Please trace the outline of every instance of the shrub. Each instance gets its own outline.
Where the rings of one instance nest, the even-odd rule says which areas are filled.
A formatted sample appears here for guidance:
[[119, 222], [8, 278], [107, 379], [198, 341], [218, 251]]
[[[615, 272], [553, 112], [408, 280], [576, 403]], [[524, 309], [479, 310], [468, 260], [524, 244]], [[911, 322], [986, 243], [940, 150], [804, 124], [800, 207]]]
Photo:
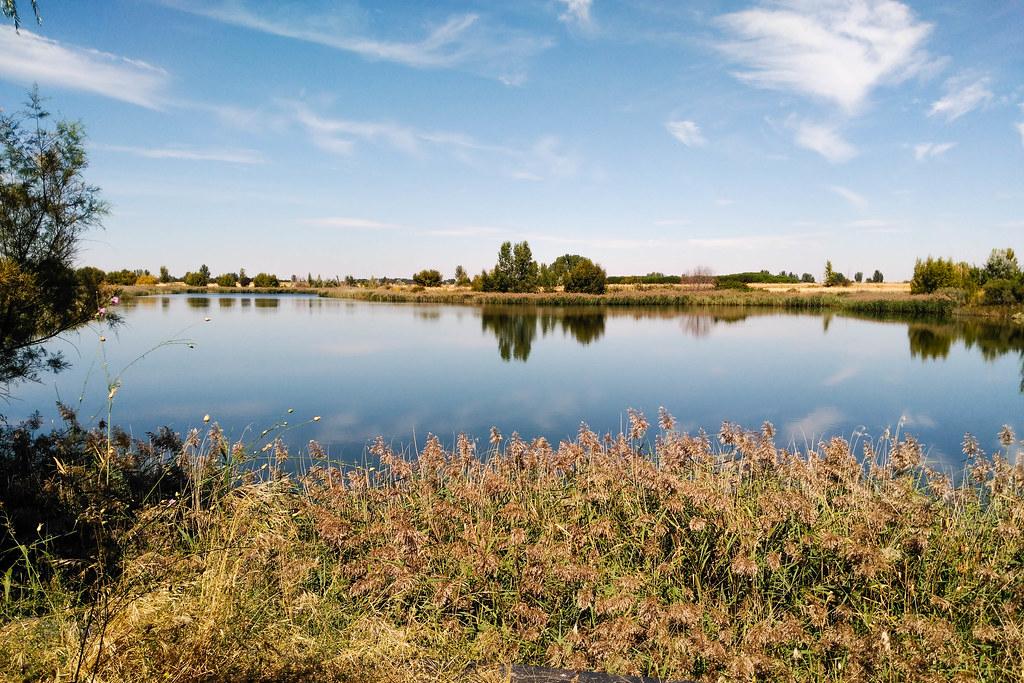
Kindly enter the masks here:
[[962, 269], [955, 264], [952, 259], [934, 258], [930, 256], [923, 261], [917, 258], [911, 283], [911, 294], [932, 293], [941, 288], [961, 288], [963, 284]]
[[170, 274], [168, 268], [165, 266], [160, 266], [159, 273], [160, 271], [159, 280], [160, 283], [171, 283], [174, 279]]
[[204, 263], [197, 272], [187, 272], [184, 278], [184, 283], [190, 286], [203, 287], [208, 285], [210, 281], [210, 270]]
[[884, 277], [881, 271], [876, 269], [873, 274], [869, 281], [873, 283], [881, 283], [884, 281]]
[[854, 281], [858, 283], [864, 282], [863, 281], [863, 272], [857, 271], [854, 276]]
[[437, 269], [425, 269], [413, 275], [412, 279], [414, 284], [424, 287], [437, 287], [441, 285], [442, 281], [442, 275]]
[[248, 277], [246, 273], [244, 268], [241, 268], [238, 275], [238, 284], [242, 287], [248, 287], [252, 281], [252, 278]]
[[606, 290], [607, 275], [605, 270], [588, 258], [580, 257], [565, 276], [564, 283], [565, 292], [570, 292], [594, 294], [603, 294]]
[[277, 277], [271, 274], [261, 272], [254, 277], [252, 282], [255, 287], [265, 288], [270, 287], [277, 287], [280, 283]]
[[141, 285], [146, 286], [153, 285], [157, 284], [158, 280], [155, 276], [147, 273], [138, 276], [135, 283], [137, 285]]
[[215, 281], [219, 287], [235, 287], [238, 277], [237, 273], [226, 273], [217, 277]]
[[1016, 280], [1021, 273], [1014, 250], [1008, 247], [1007, 249], [994, 249], [992, 250], [984, 268], [984, 279], [986, 282], [990, 280]]
[[105, 278], [106, 283], [119, 286], [131, 286], [136, 284], [139, 274], [137, 271], [124, 269], [117, 271], [111, 271], [106, 273]]
[[815, 283], [816, 281], [815, 277], [810, 273], [803, 273], [801, 277], [801, 282], [806, 283]]
[[984, 295], [983, 302], [987, 305], [1009, 305], [1024, 301], [1024, 285], [1009, 279], [1003, 278], [988, 280], [984, 287]]
[[832, 263], [829, 259], [826, 264], [823, 282], [824, 287], [847, 286], [850, 284], [850, 280], [843, 274], [833, 269]]
[[462, 265], [457, 265], [454, 274], [455, 283], [457, 286], [464, 287], [470, 285], [471, 281]]

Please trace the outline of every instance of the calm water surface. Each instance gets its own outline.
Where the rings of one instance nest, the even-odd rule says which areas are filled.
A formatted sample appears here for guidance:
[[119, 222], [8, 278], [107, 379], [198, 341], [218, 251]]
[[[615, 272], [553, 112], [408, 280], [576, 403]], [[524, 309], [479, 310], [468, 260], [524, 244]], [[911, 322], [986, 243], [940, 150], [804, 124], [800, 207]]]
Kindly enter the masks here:
[[105, 418], [108, 378], [121, 377], [113, 408], [113, 421], [140, 436], [165, 424], [183, 433], [209, 415], [233, 437], [256, 440], [262, 430], [286, 420], [292, 425], [282, 435], [295, 448], [315, 438], [337, 459], [362, 460], [367, 442], [379, 434], [397, 444], [421, 443], [430, 431], [450, 443], [460, 431], [486, 440], [490, 426], [529, 437], [544, 435], [553, 442], [574, 436], [582, 420], [599, 432], [620, 430], [628, 406], [644, 410], [654, 423], [659, 405], [674, 413], [683, 429], [716, 432], [724, 419], [755, 428], [767, 419], [776, 425], [781, 441], [802, 445], [825, 434], [876, 436], [895, 426], [925, 442], [934, 461], [956, 464], [964, 431], [974, 432], [991, 451], [1003, 423], [1024, 434], [1024, 396], [1021, 392], [1024, 329], [973, 324], [872, 321], [832, 315], [638, 308], [590, 309], [538, 309], [378, 304], [299, 296], [176, 296], [141, 298], [122, 307], [125, 323], [114, 332], [83, 331], [55, 344], [74, 367], [37, 384], [20, 384], [0, 412], [17, 419], [37, 410], [53, 421], [57, 399], [78, 407], [84, 422]]

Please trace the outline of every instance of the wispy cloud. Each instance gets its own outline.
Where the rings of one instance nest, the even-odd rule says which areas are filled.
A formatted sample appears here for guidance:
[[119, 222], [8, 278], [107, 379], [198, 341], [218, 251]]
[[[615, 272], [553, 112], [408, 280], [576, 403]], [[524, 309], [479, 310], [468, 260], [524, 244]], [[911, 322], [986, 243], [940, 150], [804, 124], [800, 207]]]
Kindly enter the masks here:
[[859, 368], [852, 366], [847, 366], [841, 368], [828, 377], [823, 382], [823, 386], [835, 386], [843, 382], [856, 376], [860, 372]]
[[868, 203], [867, 199], [860, 194], [848, 188], [841, 186], [830, 186], [830, 190], [844, 199], [852, 205], [858, 208], [862, 209], [866, 207]]
[[882, 84], [900, 81], [935, 65], [923, 46], [932, 29], [930, 24], [919, 21], [908, 6], [891, 0], [839, 0], [816, 2], [809, 0], [783, 0], [754, 8], [719, 16], [718, 23], [732, 38], [718, 45], [724, 54], [745, 68], [734, 75], [756, 87], [795, 92], [832, 102], [851, 113], [859, 109], [874, 88]]
[[703, 136], [698, 125], [694, 122], [689, 120], [676, 120], [665, 123], [666, 128], [671, 135], [680, 142], [688, 147], [701, 146], [706, 145], [706, 140]]
[[728, 198], [715, 198], [714, 203], [718, 206], [724, 207], [733, 205], [736, 203], [734, 199]]
[[95, 144], [91, 146], [98, 150], [129, 154], [150, 159], [166, 159], [196, 161], [208, 161], [247, 165], [264, 164], [266, 159], [257, 151], [250, 149], [200, 149], [180, 147], [145, 147]]
[[813, 441], [824, 436], [844, 419], [844, 415], [837, 407], [827, 406], [815, 409], [803, 417], [786, 424], [783, 432], [786, 440], [790, 442], [803, 441]]
[[560, 15], [559, 19], [564, 22], [571, 25], [587, 29], [593, 27], [593, 22], [591, 14], [592, 0], [559, 0], [560, 3], [565, 6], [565, 11]]
[[405, 227], [398, 224], [357, 217], [323, 217], [310, 219], [303, 222], [309, 225], [318, 227], [329, 228], [366, 230], [380, 230], [399, 229]]
[[514, 179], [534, 181], [570, 177], [576, 174], [580, 164], [574, 156], [562, 150], [560, 140], [554, 136], [542, 136], [531, 145], [523, 148], [482, 142], [462, 133], [443, 131], [427, 131], [392, 122], [369, 122], [324, 116], [314, 112], [302, 102], [287, 102], [283, 105], [291, 111], [295, 122], [305, 129], [314, 145], [331, 153], [347, 155], [355, 151], [357, 142], [386, 145], [404, 153], [417, 156], [435, 152], [441, 152], [462, 163], [495, 171]]
[[1022, 146], [1024, 146], [1024, 121], [1015, 124], [1015, 127], [1021, 137]]
[[991, 81], [990, 77], [979, 77], [962, 74], [946, 81], [945, 88], [945, 95], [933, 103], [928, 113], [929, 116], [941, 115], [945, 117], [947, 121], [953, 121], [981, 106], [991, 102], [994, 96], [989, 87]]
[[858, 154], [857, 149], [843, 138], [835, 127], [831, 125], [806, 122], [797, 123], [795, 141], [797, 145], [818, 153], [832, 163], [843, 163], [853, 158]]
[[92, 49], [69, 45], [45, 38], [24, 29], [17, 33], [11, 26], [0, 26], [0, 78], [25, 85], [38, 84], [87, 92], [157, 110], [162, 106], [163, 92], [169, 79], [166, 71], [150, 64]]
[[426, 26], [424, 36], [414, 40], [390, 40], [374, 37], [348, 15], [311, 16], [295, 7], [285, 5], [272, 14], [273, 7], [262, 6], [258, 12], [249, 1], [241, 0], [225, 1], [163, 0], [167, 5], [218, 21], [278, 36], [304, 41], [355, 54], [370, 60], [393, 62], [416, 68], [459, 68], [495, 77], [508, 84], [520, 84], [525, 78], [525, 67], [529, 59], [554, 45], [550, 38], [493, 25], [477, 13], [453, 14], [440, 24]]
[[919, 162], [938, 157], [944, 154], [957, 145], [953, 142], [939, 143], [926, 142], [915, 145], [913, 149], [915, 158]]
[[660, 227], [683, 226], [691, 225], [690, 219], [674, 218], [668, 219], [660, 219], [654, 221], [654, 225]]

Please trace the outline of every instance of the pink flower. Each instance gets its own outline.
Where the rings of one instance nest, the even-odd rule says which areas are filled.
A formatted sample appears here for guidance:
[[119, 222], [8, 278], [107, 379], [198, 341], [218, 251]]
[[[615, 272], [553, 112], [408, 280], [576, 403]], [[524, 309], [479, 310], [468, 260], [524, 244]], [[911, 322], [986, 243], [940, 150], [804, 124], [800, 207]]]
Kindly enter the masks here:
[[115, 306], [119, 304], [120, 300], [118, 296], [115, 296], [111, 298], [111, 304]]
[[105, 316], [106, 312], [106, 308], [105, 307], [101, 307], [98, 311], [98, 316], [101, 317]]

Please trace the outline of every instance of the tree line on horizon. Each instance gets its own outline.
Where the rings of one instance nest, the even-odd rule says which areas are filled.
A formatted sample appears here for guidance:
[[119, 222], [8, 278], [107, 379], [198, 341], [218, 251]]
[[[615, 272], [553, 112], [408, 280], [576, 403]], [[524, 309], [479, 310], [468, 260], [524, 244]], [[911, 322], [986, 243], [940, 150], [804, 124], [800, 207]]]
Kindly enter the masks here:
[[917, 258], [911, 283], [911, 294], [944, 293], [963, 303], [980, 303], [986, 305], [1009, 305], [1024, 303], [1024, 275], [1013, 248], [993, 248], [984, 265], [971, 264], [965, 261], [956, 262], [951, 258], [934, 258], [930, 255], [924, 259]]

